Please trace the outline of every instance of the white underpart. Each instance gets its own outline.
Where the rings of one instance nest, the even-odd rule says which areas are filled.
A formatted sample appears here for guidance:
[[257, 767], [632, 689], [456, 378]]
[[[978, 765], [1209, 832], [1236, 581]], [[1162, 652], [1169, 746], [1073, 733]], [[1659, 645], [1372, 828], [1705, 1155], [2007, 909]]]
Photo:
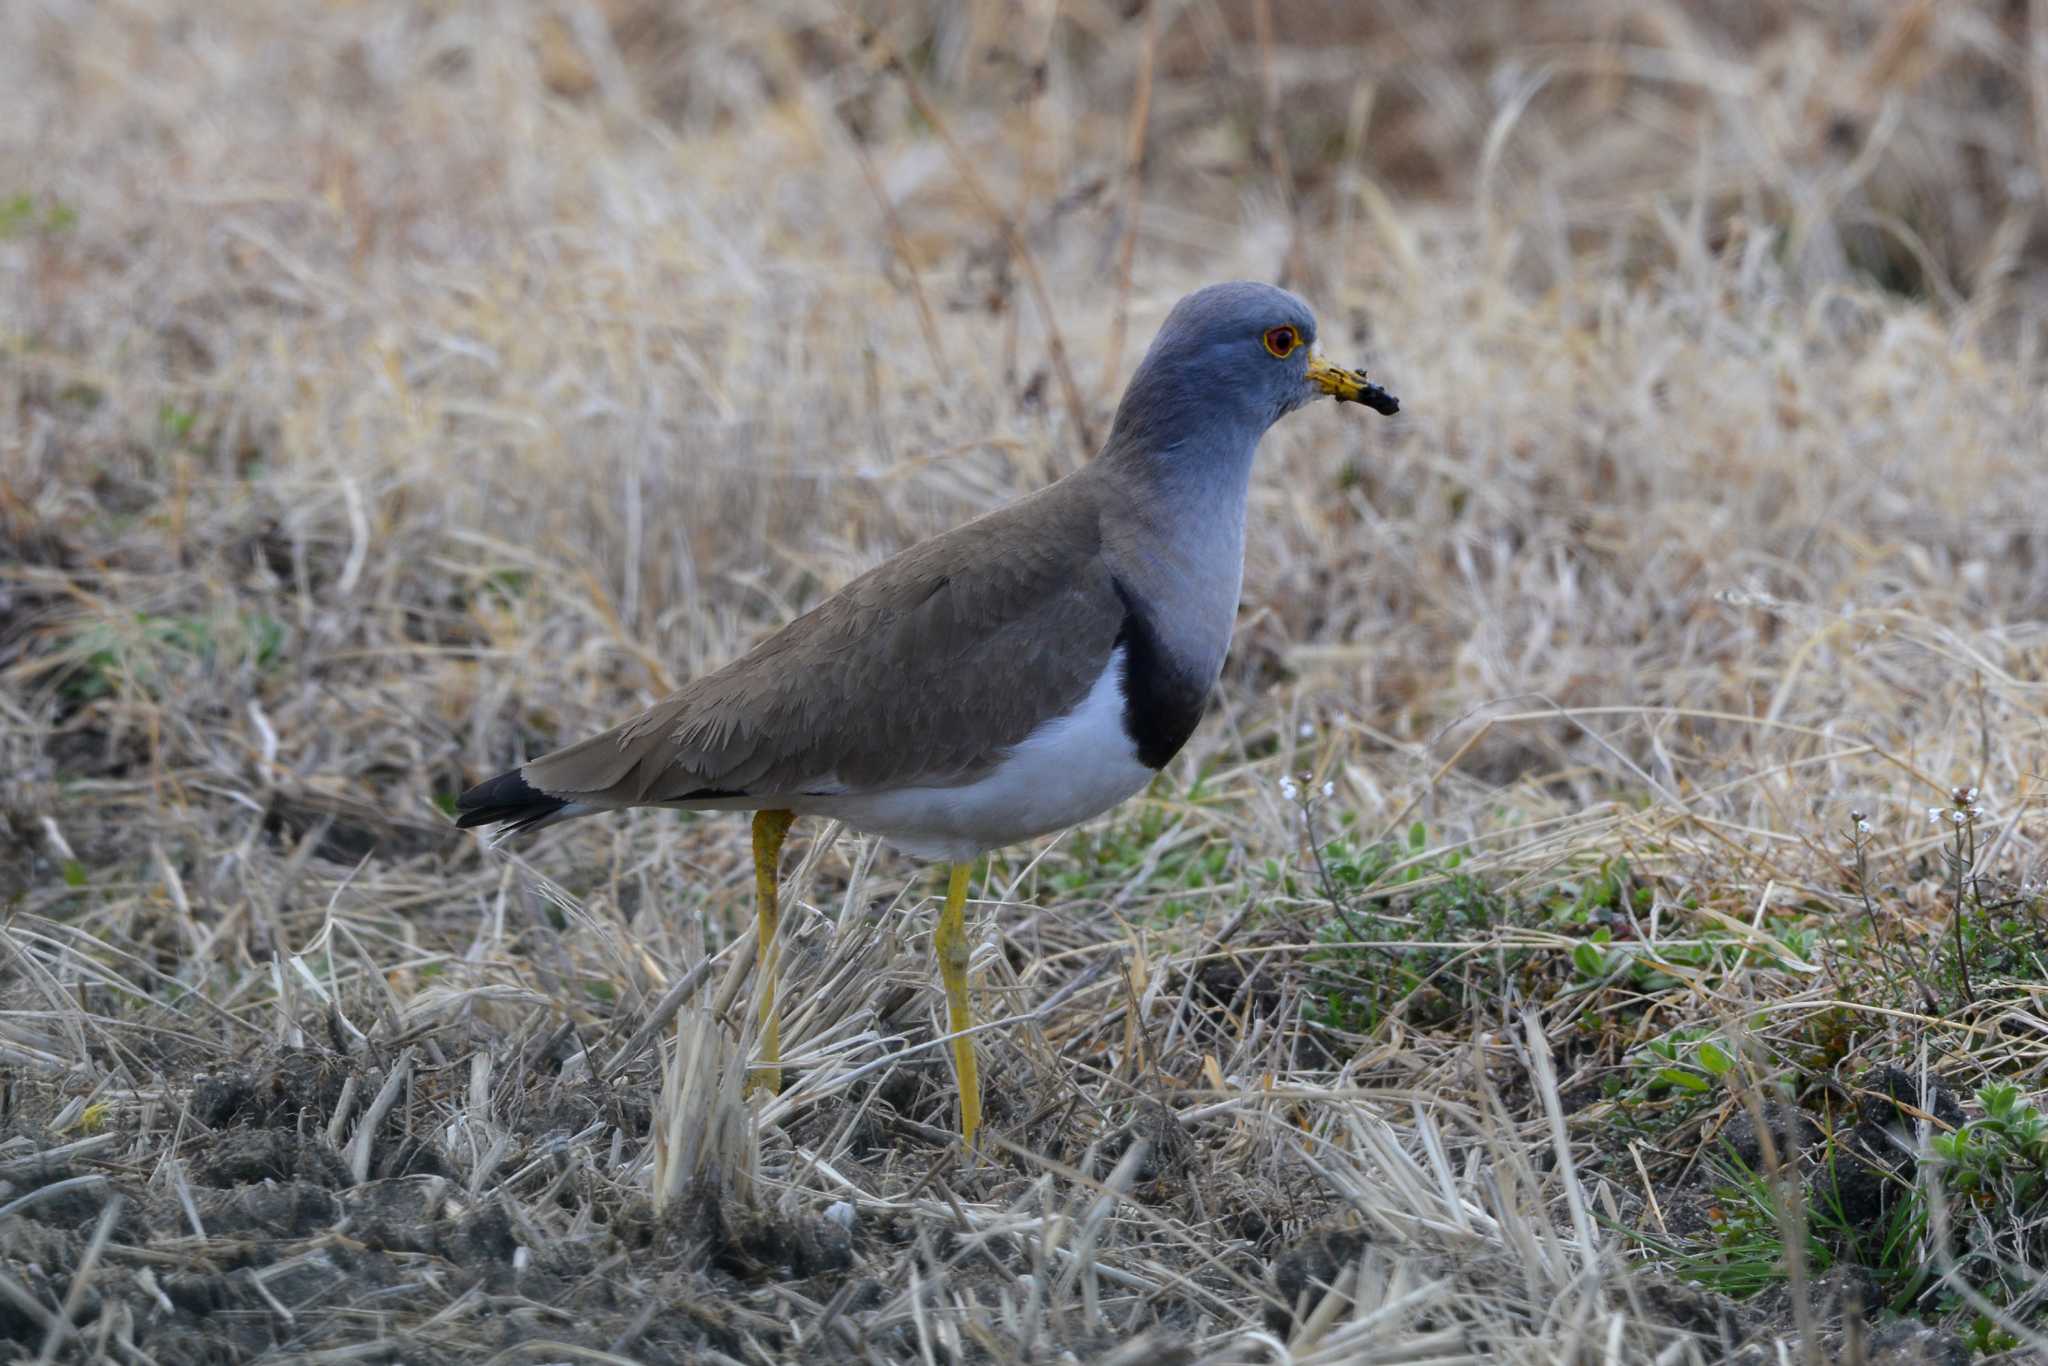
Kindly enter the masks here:
[[1037, 727], [983, 778], [958, 786], [923, 786], [809, 797], [791, 803], [800, 811], [838, 818], [857, 830], [879, 836], [912, 856], [963, 862], [983, 852], [1071, 826], [1099, 814], [1142, 790], [1156, 772], [1142, 764], [1124, 727], [1123, 648], [1119, 646], [1088, 693], [1074, 709]]

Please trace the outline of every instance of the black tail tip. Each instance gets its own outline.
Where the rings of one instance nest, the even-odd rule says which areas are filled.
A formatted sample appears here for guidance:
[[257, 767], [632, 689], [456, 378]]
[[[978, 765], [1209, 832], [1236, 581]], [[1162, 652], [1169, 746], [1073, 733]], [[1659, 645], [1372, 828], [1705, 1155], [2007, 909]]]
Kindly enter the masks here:
[[513, 769], [473, 787], [458, 797], [456, 826], [463, 829], [503, 824], [507, 833], [515, 833], [544, 822], [567, 806], [568, 802], [537, 790], [524, 780], [521, 770]]

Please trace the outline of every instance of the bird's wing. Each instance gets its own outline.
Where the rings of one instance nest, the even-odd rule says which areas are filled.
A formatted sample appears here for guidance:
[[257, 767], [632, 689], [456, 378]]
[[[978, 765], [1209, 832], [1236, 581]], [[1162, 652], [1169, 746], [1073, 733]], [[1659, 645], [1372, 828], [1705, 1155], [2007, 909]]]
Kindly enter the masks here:
[[1102, 553], [1095, 503], [1057, 485], [914, 547], [871, 571], [725, 668], [694, 682], [613, 730], [532, 761], [521, 770], [526, 784], [553, 796], [617, 806], [750, 796], [783, 797], [971, 781], [1044, 722], [1076, 707], [1107, 666], [1127, 612]]

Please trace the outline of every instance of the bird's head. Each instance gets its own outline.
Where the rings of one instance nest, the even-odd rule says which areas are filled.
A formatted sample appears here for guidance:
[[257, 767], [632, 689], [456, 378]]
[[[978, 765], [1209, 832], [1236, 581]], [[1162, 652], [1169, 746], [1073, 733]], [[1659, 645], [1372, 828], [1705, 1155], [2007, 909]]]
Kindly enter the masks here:
[[1256, 282], [1229, 282], [1205, 287], [1182, 298], [1170, 312], [1131, 381], [1117, 412], [1109, 446], [1139, 445], [1160, 454], [1192, 444], [1240, 447], [1254, 442], [1275, 420], [1321, 396], [1359, 403], [1387, 415], [1398, 411], [1398, 400], [1360, 372], [1335, 365], [1315, 351], [1316, 322], [1307, 304], [1289, 291]]

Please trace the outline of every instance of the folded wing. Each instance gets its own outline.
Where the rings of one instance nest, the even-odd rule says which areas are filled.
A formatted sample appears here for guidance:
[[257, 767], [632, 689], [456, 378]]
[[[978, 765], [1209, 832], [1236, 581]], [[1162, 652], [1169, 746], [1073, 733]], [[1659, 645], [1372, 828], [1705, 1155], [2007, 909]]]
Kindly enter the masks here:
[[1109, 660], [1126, 612], [1102, 557], [1094, 505], [1054, 487], [909, 549], [778, 631], [732, 665], [698, 680], [610, 731], [537, 759], [518, 770], [525, 785], [552, 798], [599, 807], [780, 798], [973, 781], [1045, 721], [1069, 711], [1086, 695]]

